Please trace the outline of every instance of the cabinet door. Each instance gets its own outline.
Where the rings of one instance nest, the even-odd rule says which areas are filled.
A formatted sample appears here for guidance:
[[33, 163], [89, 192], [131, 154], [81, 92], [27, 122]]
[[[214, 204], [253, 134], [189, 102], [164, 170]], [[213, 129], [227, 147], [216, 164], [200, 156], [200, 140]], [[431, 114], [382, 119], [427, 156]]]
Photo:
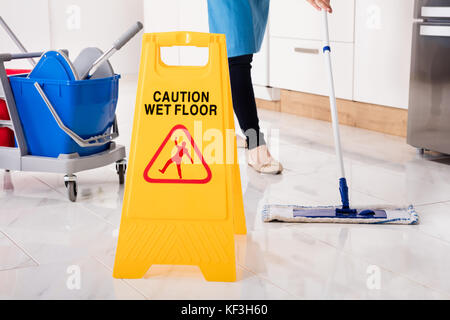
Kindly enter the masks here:
[[252, 68], [252, 80], [254, 85], [269, 86], [269, 45], [270, 37], [268, 36], [268, 32], [266, 32], [260, 51], [254, 55], [253, 59]]
[[414, 1], [408, 0], [357, 0], [356, 6], [355, 43], [354, 96], [354, 100], [365, 102], [407, 109], [408, 103], [411, 54], [411, 48], [413, 13]]
[[[0, 0], [0, 6], [1, 10], [0, 14], [11, 29], [29, 52], [44, 51], [50, 49], [49, 15], [48, 12], [48, 0]], [[0, 26], [0, 52], [13, 53], [21, 52], [13, 41], [9, 38], [5, 31]], [[7, 62], [7, 67], [16, 68], [31, 68], [32, 66], [25, 60]]]
[[[322, 51], [323, 45], [321, 41], [303, 40], [288, 39], [271, 37], [270, 52], [270, 83], [272, 87], [323, 95], [329, 95], [327, 77], [324, 58]], [[348, 99], [352, 100], [352, 84], [353, 44], [349, 43], [336, 43], [331, 43], [332, 49], [332, 59], [336, 96], [340, 98]]]
[[[305, 0], [275, 0], [271, 2], [270, 16], [271, 22], [270, 35], [278, 37], [314, 40], [321, 40], [323, 27], [321, 14]], [[353, 42], [354, 28], [354, 0], [335, 0], [331, 2], [335, 12], [329, 16], [330, 39], [333, 41], [348, 42]]]

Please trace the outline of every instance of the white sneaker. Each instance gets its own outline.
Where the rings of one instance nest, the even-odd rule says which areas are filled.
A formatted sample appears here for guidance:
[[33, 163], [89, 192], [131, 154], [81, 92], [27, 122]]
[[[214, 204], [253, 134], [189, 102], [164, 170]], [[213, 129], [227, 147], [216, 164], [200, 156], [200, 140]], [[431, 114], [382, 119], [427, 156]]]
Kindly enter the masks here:
[[266, 174], [279, 174], [283, 171], [283, 167], [280, 162], [279, 162], [272, 157], [266, 145], [262, 145], [260, 146], [248, 151], [248, 164], [258, 172]]

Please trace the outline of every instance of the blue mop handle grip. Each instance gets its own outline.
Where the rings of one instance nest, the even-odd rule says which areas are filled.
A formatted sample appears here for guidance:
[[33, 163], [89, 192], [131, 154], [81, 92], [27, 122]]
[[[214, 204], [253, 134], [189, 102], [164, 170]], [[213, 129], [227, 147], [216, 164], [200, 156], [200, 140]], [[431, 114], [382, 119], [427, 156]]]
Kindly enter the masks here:
[[339, 187], [341, 198], [343, 209], [348, 209], [349, 207], [349, 196], [348, 187], [347, 183], [346, 178], [340, 178], [339, 181]]

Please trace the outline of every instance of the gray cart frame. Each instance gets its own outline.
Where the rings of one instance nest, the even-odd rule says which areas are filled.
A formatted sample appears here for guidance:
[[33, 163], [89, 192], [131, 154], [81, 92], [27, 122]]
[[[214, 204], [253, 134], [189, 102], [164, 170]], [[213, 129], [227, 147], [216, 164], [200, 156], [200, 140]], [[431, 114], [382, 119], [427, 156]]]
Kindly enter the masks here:
[[[112, 140], [119, 136], [117, 121], [115, 120], [112, 128], [112, 132], [99, 137], [94, 137], [84, 140], [80, 138], [62, 123], [57, 114], [53, 114], [54, 109], [46, 98], [44, 92], [40, 91], [41, 96], [54, 117], [60, 128], [64, 131], [80, 146], [99, 145], [110, 143], [110, 148], [103, 152], [88, 156], [79, 157], [78, 153], [70, 154], [61, 154], [56, 158], [48, 157], [34, 156], [29, 154], [21, 122], [16, 107], [15, 101], [5, 67], [5, 62], [13, 60], [38, 58], [44, 53], [40, 52], [34, 52], [32, 53], [0, 54], [0, 86], [3, 90], [4, 96], [0, 97], [6, 101], [8, 111], [11, 120], [0, 120], [0, 127], [8, 127], [13, 130], [17, 143], [17, 147], [0, 147], [0, 169], [19, 171], [42, 172], [60, 173], [65, 174], [64, 179], [65, 184], [68, 190], [68, 196], [71, 201], [76, 201], [77, 195], [77, 185], [75, 173], [82, 171], [93, 169], [116, 163], [116, 170], [119, 177], [119, 183], [123, 185], [126, 168], [126, 151], [124, 146], [117, 145]], [[37, 91], [41, 88], [36, 87]]]

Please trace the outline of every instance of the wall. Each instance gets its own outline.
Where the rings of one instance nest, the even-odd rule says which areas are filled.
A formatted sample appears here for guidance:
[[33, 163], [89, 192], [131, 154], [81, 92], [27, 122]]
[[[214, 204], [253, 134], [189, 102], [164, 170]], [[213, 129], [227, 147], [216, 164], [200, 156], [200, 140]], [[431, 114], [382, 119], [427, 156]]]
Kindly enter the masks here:
[[[146, 32], [192, 31], [199, 32], [209, 32], [208, 22], [207, 5], [207, 0], [192, 0], [188, 1], [178, 0], [168, 0], [164, 1], [156, 0], [144, 0], [144, 5]], [[208, 50], [204, 48], [186, 47], [171, 47], [169, 48], [162, 48], [161, 55], [164, 62], [171, 65], [203, 65], [207, 63], [208, 59]]]
[[[16, 34], [28, 51], [45, 51], [51, 49], [59, 49], [64, 48], [69, 50], [71, 59], [74, 60], [78, 54], [83, 48], [93, 46], [98, 47], [104, 51], [110, 48], [113, 42], [136, 21], [143, 21], [143, 0], [17, 0], [0, 0], [1, 14], [11, 28]], [[139, 62], [141, 42], [139, 36], [133, 39], [110, 59], [115, 71], [122, 74], [137, 73]], [[16, 47], [3, 30], [0, 30], [0, 52], [19, 52]], [[15, 63], [14, 66], [30, 67], [25, 60], [19, 64]]]
[[[50, 27], [48, 11], [48, 0], [0, 0], [0, 14], [25, 47], [29, 52], [40, 51], [50, 48]], [[0, 26], [0, 52], [11, 53], [15, 53], [20, 52], [16, 45], [8, 36], [4, 30]], [[32, 67], [26, 60], [10, 62], [6, 65], [9, 67], [26, 68]]]
[[[73, 60], [83, 48], [94, 46], [99, 48], [105, 51], [111, 47], [113, 42], [136, 21], [143, 21], [143, 0], [76, 0], [49, 0], [49, 7], [51, 38], [51, 48], [67, 48], [69, 51]], [[133, 39], [110, 59], [115, 71], [124, 74], [138, 72], [141, 42], [141, 36], [138, 36]]]

